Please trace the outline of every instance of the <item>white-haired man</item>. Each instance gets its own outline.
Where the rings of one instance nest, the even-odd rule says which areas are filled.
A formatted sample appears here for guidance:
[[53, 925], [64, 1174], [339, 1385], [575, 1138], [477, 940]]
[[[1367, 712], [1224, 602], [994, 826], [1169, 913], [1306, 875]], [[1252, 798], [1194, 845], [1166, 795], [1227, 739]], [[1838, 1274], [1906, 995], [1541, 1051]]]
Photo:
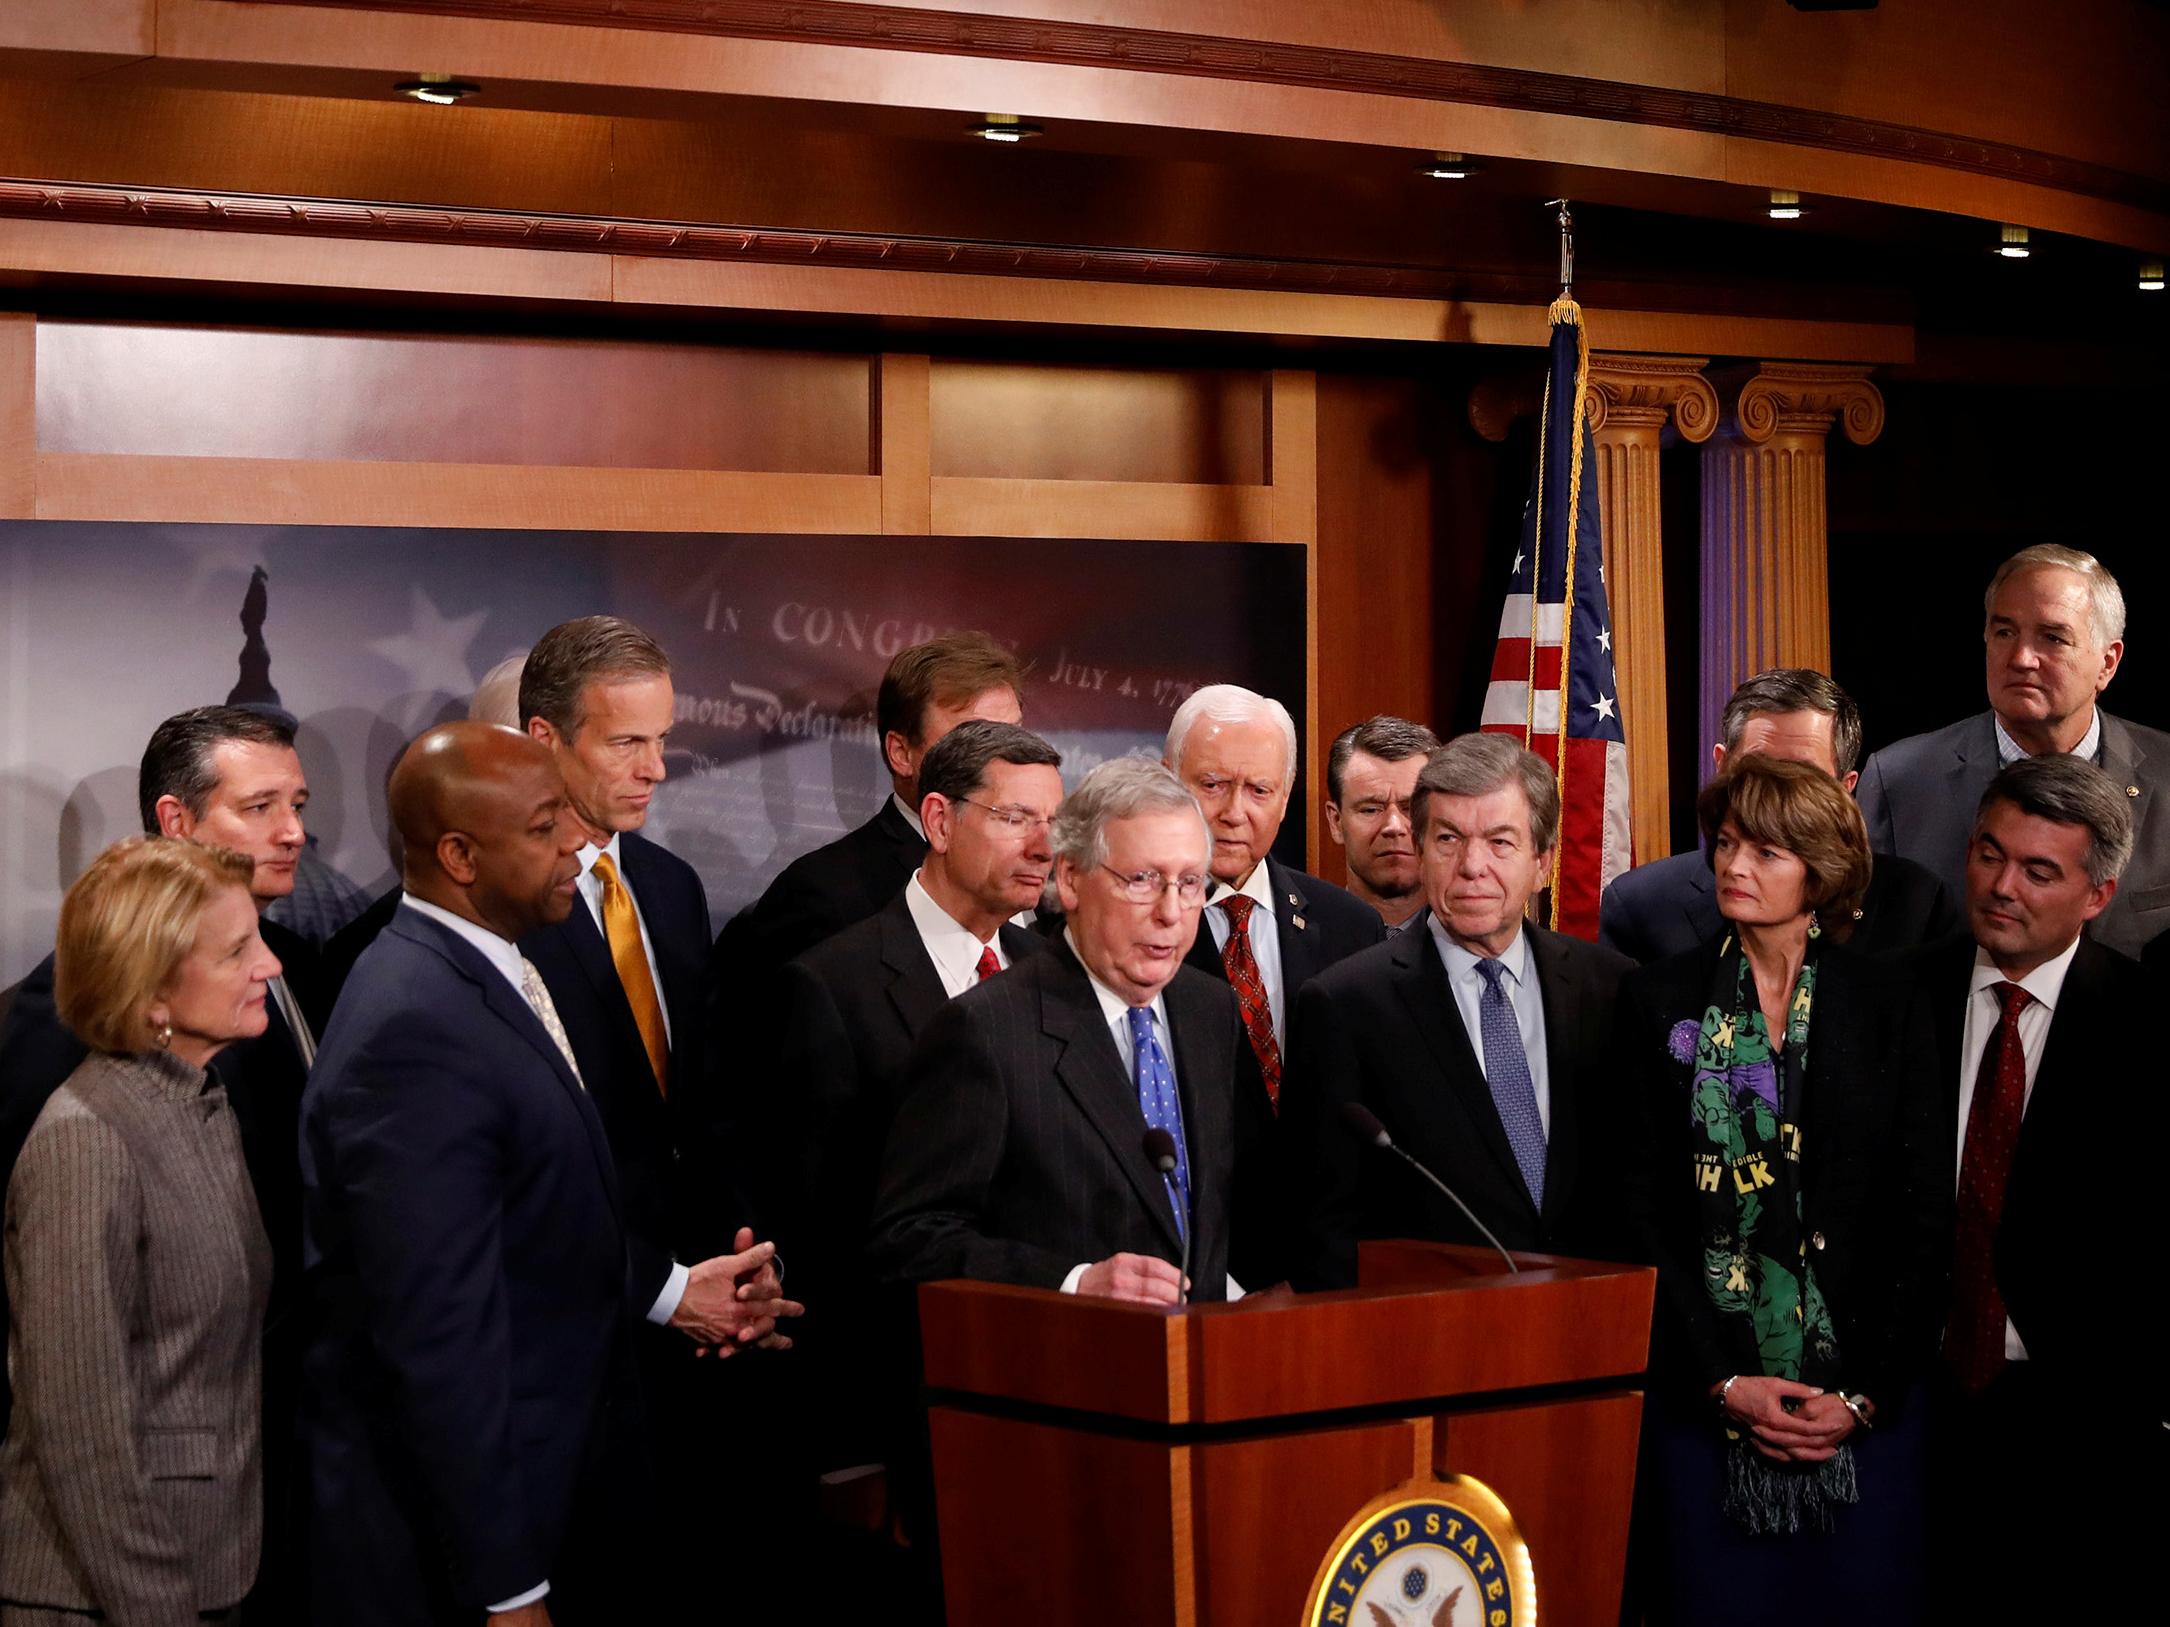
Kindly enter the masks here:
[[1872, 755], [1862, 773], [1857, 797], [1874, 849], [1915, 860], [1940, 877], [1955, 897], [1964, 895], [1971, 824], [1983, 794], [2001, 767], [2026, 757], [2054, 753], [2077, 755], [2101, 768], [2128, 799], [2135, 835], [2134, 852], [2119, 891], [2087, 930], [2097, 941], [2134, 957], [2170, 923], [2170, 735], [2102, 712], [2096, 700], [2118, 671], [2124, 647], [2125, 602], [2115, 578], [2093, 556], [2067, 547], [2041, 545], [2024, 549], [2000, 565], [1985, 594], [1986, 679], [1991, 710], [1940, 730], [1904, 739]]
[[1297, 733], [1282, 703], [1233, 684], [1201, 687], [1177, 709], [1165, 740], [1164, 763], [1196, 797], [1211, 834], [1210, 883], [1202, 930], [1190, 950], [1191, 963], [1224, 978], [1236, 991], [1269, 1102], [1277, 1108], [1290, 1004], [1305, 982], [1325, 968], [1385, 938], [1380, 914], [1346, 891], [1270, 857], [1298, 772]]

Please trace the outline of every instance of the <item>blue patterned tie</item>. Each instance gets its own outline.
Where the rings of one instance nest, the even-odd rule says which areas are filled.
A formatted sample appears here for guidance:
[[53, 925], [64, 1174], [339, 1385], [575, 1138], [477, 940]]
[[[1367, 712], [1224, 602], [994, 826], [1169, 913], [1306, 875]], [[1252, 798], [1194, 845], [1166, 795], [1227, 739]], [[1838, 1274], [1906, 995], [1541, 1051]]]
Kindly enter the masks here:
[[1172, 1174], [1164, 1176], [1180, 1234], [1187, 1234], [1190, 1190], [1187, 1153], [1178, 1098], [1170, 1064], [1156, 1037], [1150, 1007], [1132, 1007], [1127, 1011], [1134, 1058], [1134, 1072], [1141, 1107], [1147, 1126], [1168, 1131], [1176, 1148], [1176, 1168]]
[[1502, 982], [1507, 970], [1496, 958], [1478, 958], [1475, 965], [1487, 986], [1479, 1001], [1485, 1070], [1490, 1091], [1532, 1202], [1542, 1210], [1546, 1151], [1546, 1139], [1534, 1086], [1515, 1011]]

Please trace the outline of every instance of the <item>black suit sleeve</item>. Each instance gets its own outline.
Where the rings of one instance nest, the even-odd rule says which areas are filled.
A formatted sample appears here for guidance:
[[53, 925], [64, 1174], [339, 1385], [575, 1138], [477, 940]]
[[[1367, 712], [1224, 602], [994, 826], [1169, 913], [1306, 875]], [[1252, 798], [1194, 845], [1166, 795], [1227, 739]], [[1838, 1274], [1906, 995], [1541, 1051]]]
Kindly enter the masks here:
[[871, 1231], [870, 1262], [877, 1274], [888, 1281], [926, 1281], [957, 1277], [1057, 1289], [1077, 1262], [1035, 1245], [988, 1235], [981, 1229], [1003, 1156], [1009, 1121], [1008, 1088], [985, 1013], [951, 1001], [920, 1036], [908, 1072], [906, 1089], [885, 1145]]
[[1623, 889], [1621, 879], [1605, 888], [1601, 896], [1598, 942], [1642, 965], [1657, 957], [1644, 924], [1639, 919], [1633, 906], [1632, 889]]
[[1357, 1246], [1362, 1217], [1358, 1140], [1342, 1119], [1342, 1105], [1356, 1097], [1361, 1064], [1351, 1029], [1327, 992], [1314, 982], [1299, 992], [1289, 1026], [1290, 1048], [1282, 1085], [1278, 1135], [1292, 1222], [1286, 1248], [1286, 1271], [1296, 1288], [1312, 1290], [1354, 1286], [1357, 1281]]

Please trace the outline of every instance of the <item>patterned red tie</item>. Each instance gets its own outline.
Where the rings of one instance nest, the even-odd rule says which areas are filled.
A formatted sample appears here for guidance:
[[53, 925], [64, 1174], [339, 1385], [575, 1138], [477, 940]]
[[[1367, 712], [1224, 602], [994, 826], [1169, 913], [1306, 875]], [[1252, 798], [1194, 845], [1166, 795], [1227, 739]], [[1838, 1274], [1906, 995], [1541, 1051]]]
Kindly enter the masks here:
[[1248, 925], [1257, 902], [1247, 895], [1235, 894], [1218, 902], [1218, 907], [1226, 911], [1232, 925], [1222, 953], [1227, 978], [1236, 993], [1251, 1045], [1258, 1060], [1270, 1102], [1277, 1113], [1282, 1060], [1273, 1028], [1271, 1007], [1248, 935]]
[[994, 976], [1002, 969], [991, 945], [984, 945], [977, 964], [977, 981], [983, 982]]
[[2019, 1014], [2033, 997], [2015, 983], [2001, 982], [1992, 987], [2003, 1008], [1981, 1059], [1969, 1112], [1959, 1175], [1953, 1266], [1953, 1306], [1943, 1356], [1964, 1392], [1978, 1394], [2000, 1375], [2005, 1365], [2006, 1309], [1994, 1273], [1994, 1247], [2025, 1102], [2025, 1058], [2019, 1031]]

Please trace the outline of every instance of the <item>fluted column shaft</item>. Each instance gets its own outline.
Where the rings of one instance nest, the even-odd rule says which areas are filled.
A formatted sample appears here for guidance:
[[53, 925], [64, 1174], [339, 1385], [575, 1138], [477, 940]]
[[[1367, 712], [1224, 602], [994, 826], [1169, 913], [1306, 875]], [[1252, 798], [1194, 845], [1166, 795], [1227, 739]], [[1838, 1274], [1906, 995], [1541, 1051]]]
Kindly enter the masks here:
[[1863, 368], [1769, 363], [1723, 380], [1731, 406], [1723, 428], [1702, 451], [1702, 630], [1699, 692], [1700, 748], [1718, 740], [1724, 705], [1739, 681], [1776, 665], [1829, 671], [1831, 654], [1826, 483], [1828, 433], [1835, 422], [1856, 446], [1873, 442], [1883, 427], [1884, 401]]

